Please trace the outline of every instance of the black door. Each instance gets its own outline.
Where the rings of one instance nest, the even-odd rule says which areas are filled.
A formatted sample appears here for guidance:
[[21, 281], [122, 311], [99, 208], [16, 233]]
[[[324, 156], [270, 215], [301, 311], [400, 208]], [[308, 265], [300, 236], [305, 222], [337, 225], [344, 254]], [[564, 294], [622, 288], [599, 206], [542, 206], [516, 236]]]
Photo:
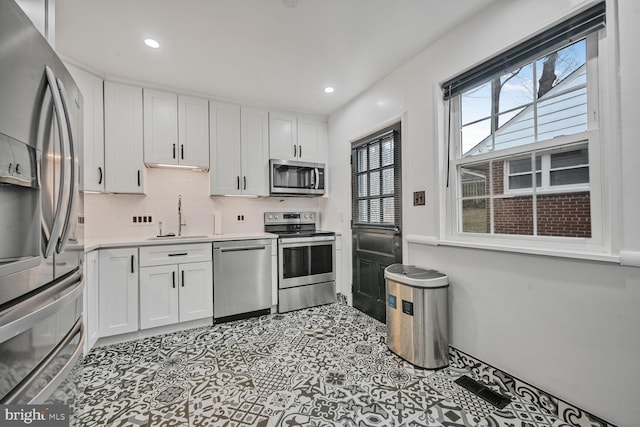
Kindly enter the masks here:
[[352, 258], [353, 275], [352, 290], [354, 307], [385, 323], [386, 319], [384, 269], [390, 264], [402, 262], [401, 223], [400, 123], [392, 126], [353, 143], [352, 148]]

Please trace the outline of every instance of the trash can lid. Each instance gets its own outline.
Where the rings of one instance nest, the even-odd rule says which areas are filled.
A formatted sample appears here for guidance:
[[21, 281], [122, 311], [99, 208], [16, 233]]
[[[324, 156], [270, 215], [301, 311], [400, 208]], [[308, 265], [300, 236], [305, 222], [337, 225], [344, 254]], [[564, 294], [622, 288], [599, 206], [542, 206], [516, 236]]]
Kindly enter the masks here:
[[392, 264], [385, 269], [384, 275], [385, 279], [389, 279], [402, 284], [425, 288], [432, 288], [448, 286], [448, 276], [435, 270], [428, 270], [416, 267], [412, 265]]

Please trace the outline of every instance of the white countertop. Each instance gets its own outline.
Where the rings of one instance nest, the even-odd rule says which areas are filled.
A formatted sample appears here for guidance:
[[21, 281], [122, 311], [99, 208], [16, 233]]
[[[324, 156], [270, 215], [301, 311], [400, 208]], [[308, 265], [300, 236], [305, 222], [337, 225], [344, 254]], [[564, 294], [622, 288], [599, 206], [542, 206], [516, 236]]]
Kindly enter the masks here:
[[85, 253], [98, 249], [147, 246], [160, 245], [177, 244], [206, 243], [218, 241], [243, 240], [264, 239], [276, 239], [279, 237], [275, 234], [262, 232], [254, 232], [250, 233], [228, 233], [216, 235], [198, 235], [203, 237], [195, 237], [191, 238], [187, 237], [148, 240], [149, 238], [132, 237], [130, 238], [125, 237], [93, 239], [85, 240], [84, 245], [84, 249]]

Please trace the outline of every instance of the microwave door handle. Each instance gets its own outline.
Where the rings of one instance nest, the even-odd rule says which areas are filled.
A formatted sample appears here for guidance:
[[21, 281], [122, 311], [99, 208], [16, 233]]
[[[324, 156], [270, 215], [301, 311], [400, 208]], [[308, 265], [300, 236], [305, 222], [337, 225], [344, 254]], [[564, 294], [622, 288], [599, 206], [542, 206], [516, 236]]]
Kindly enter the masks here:
[[[58, 130], [60, 141], [60, 158], [65, 159], [65, 125], [63, 122], [63, 115], [64, 115], [62, 103], [55, 76], [50, 67], [46, 65], [45, 72], [49, 88], [52, 96], [58, 126]], [[43, 241], [44, 246], [43, 253], [44, 258], [51, 256], [54, 248], [54, 243], [56, 240], [56, 236], [59, 236], [61, 224], [62, 196], [64, 193], [64, 179], [59, 179], [59, 185], [58, 196], [55, 209], [53, 212], [53, 225], [46, 243]], [[66, 166], [64, 160], [60, 164], [60, 172], [61, 178], [65, 176]]]
[[57, 79], [58, 86], [60, 93], [65, 116], [67, 135], [68, 136], [67, 141], [69, 151], [70, 163], [70, 172], [69, 189], [66, 214], [64, 223], [61, 234], [57, 241], [56, 248], [56, 253], [62, 253], [66, 245], [71, 228], [71, 218], [75, 196], [75, 185], [76, 181], [75, 172], [75, 164], [76, 166], [74, 143], [73, 139], [72, 124], [70, 118], [70, 111], [66, 92], [63, 83], [60, 79]]
[[314, 169], [315, 177], [315, 185], [314, 187], [316, 190], [319, 189], [320, 180], [319, 169], [320, 168], [316, 168]]

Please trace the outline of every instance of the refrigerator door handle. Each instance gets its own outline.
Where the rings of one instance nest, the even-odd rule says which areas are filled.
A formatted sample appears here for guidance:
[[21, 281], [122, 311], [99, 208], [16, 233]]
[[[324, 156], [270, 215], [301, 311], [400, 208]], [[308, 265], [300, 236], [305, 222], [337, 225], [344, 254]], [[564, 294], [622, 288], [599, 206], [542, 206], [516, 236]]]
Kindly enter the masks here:
[[76, 299], [78, 295], [82, 293], [84, 288], [82, 270], [77, 270], [76, 272], [32, 297], [17, 304], [0, 313], [0, 342], [4, 342], [31, 328], [39, 322], [57, 312], [68, 304]]
[[67, 334], [41, 361], [16, 387], [4, 397], [0, 403], [5, 404], [17, 403], [32, 385], [40, 380], [40, 376], [46, 369], [75, 337], [79, 335], [79, 340], [73, 352], [63, 367], [49, 383], [46, 387], [30, 400], [30, 404], [39, 403], [43, 400], [43, 396], [48, 396], [53, 389], [59, 384], [73, 367], [82, 353], [85, 336], [85, 328], [81, 317]]
[[[63, 122], [64, 112], [60, 95], [57, 85], [55, 75], [49, 66], [45, 66], [45, 72], [52, 97], [58, 125], [58, 129], [60, 141], [60, 155], [61, 159], [65, 159], [65, 134], [66, 124]], [[59, 179], [59, 195], [53, 215], [53, 224], [48, 237], [43, 226], [43, 257], [47, 258], [52, 255], [54, 249], [54, 245], [60, 233], [61, 223], [62, 195], [64, 194], [64, 179]], [[64, 160], [60, 164], [60, 175], [64, 177], [66, 166]]]
[[67, 94], [62, 81], [57, 79], [58, 86], [60, 93], [66, 123], [68, 148], [70, 161], [70, 174], [69, 191], [67, 203], [67, 208], [63, 227], [60, 235], [57, 241], [56, 248], [56, 253], [62, 253], [66, 245], [71, 228], [71, 217], [74, 203], [76, 186], [76, 176], [75, 178], [76, 161], [72, 127], [70, 116], [69, 106], [67, 98]]

